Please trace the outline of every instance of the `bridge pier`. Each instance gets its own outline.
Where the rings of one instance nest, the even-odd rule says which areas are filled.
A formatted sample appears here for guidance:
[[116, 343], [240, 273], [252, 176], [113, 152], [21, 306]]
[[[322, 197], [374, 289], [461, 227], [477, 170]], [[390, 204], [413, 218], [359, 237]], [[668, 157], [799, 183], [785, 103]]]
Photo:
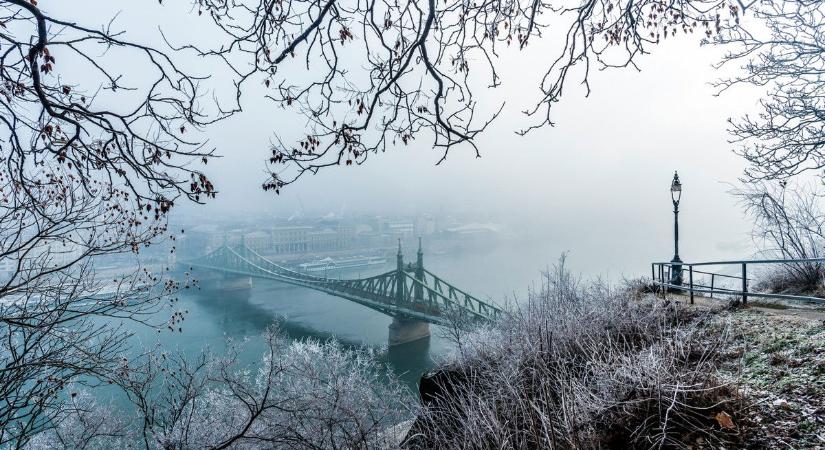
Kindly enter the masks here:
[[388, 345], [391, 347], [431, 337], [429, 323], [417, 320], [413, 320], [394, 317], [392, 322], [389, 326], [389, 334]]

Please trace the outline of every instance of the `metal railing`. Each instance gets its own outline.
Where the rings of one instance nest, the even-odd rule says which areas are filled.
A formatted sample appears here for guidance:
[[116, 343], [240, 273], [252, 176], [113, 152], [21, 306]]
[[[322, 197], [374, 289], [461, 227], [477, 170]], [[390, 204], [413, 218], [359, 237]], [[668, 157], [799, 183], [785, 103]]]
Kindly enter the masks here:
[[[655, 262], [651, 264], [651, 273], [654, 286], [664, 295], [669, 290], [687, 291], [689, 295], [691, 304], [693, 304], [695, 294], [709, 294], [711, 299], [716, 294], [741, 296], [743, 305], [748, 303], [748, 297], [806, 301], [825, 305], [825, 298], [808, 296], [757, 292], [749, 291], [748, 287], [751, 280], [747, 277], [748, 271], [748, 266], [760, 265], [787, 264], [815, 262], [825, 263], [825, 258], [811, 258], [807, 259], [753, 260], [718, 261], [693, 263]], [[695, 269], [697, 267], [716, 266], [733, 266], [738, 268], [740, 272], [738, 275], [704, 271]], [[736, 280], [741, 289], [722, 287], [716, 281]], [[702, 284], [696, 280], [694, 275], [710, 276], [710, 285]], [[675, 273], [678, 273], [680, 283], [673, 283]], [[686, 283], [683, 277], [687, 274]]]

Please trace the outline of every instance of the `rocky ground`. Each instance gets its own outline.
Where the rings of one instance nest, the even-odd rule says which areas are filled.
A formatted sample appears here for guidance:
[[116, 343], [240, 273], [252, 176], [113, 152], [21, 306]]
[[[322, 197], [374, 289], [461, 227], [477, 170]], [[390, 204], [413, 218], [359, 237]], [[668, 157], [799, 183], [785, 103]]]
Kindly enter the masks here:
[[825, 449], [825, 322], [817, 311], [811, 313], [754, 307], [755, 308], [725, 310], [715, 315], [715, 324], [726, 328], [729, 338], [723, 350], [724, 359], [720, 369], [721, 379], [736, 387], [744, 400], [740, 404], [741, 410], [731, 412], [739, 423], [734, 423], [726, 417], [716, 417], [722, 427], [731, 427], [740, 433], [746, 448], [764, 448]]

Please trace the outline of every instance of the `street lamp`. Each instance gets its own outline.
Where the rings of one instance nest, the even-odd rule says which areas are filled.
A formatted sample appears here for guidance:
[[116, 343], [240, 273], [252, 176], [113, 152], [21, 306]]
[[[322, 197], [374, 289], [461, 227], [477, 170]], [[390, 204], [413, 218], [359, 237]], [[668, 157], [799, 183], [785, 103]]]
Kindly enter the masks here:
[[678, 208], [682, 191], [682, 186], [677, 172], [675, 171], [670, 190], [674, 211], [674, 256], [671, 262], [671, 275], [670, 284], [677, 285], [682, 285], [682, 261], [679, 256], [679, 239], [678, 216], [679, 209]]

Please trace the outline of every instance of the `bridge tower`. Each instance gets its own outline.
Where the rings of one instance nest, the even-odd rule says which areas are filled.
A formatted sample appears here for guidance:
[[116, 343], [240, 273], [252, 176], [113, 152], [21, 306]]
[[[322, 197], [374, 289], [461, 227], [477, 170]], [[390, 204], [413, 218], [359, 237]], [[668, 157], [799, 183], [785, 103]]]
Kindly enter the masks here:
[[[417, 255], [417, 259], [414, 274], [416, 279], [422, 283], [424, 283], [424, 270], [423, 259], [422, 238], [419, 236], [418, 240], [419, 244]], [[418, 284], [414, 288], [414, 293], [416, 301], [422, 302], [424, 297], [423, 294], [423, 286]]]
[[[430, 330], [428, 322], [396, 316], [389, 326], [389, 346], [395, 346], [431, 337], [430, 336]], [[400, 303], [404, 302], [405, 284], [403, 257], [401, 246], [401, 240], [399, 239], [397, 259], [397, 269], [396, 302]], [[416, 264], [414, 268], [414, 274], [415, 278], [423, 283], [424, 279], [423, 254], [421, 239], [419, 236], [419, 245]], [[423, 287], [419, 284], [415, 284], [413, 291], [413, 298], [408, 301], [419, 303], [423, 301]]]
[[[225, 272], [220, 275], [217, 287], [222, 290], [226, 290], [230, 291], [235, 290], [245, 290], [251, 288], [252, 282], [252, 278], [249, 276], [234, 274]], [[237, 250], [242, 256], [246, 256], [246, 248], [243, 234], [242, 233], [240, 244]], [[228, 236], [226, 232], [224, 232], [223, 240], [224, 244], [224, 247], [229, 248]]]
[[405, 286], [404, 267], [402, 250], [401, 243], [401, 237], [398, 240], [397, 264], [396, 285], [395, 299], [397, 304], [402, 304], [404, 301]]

